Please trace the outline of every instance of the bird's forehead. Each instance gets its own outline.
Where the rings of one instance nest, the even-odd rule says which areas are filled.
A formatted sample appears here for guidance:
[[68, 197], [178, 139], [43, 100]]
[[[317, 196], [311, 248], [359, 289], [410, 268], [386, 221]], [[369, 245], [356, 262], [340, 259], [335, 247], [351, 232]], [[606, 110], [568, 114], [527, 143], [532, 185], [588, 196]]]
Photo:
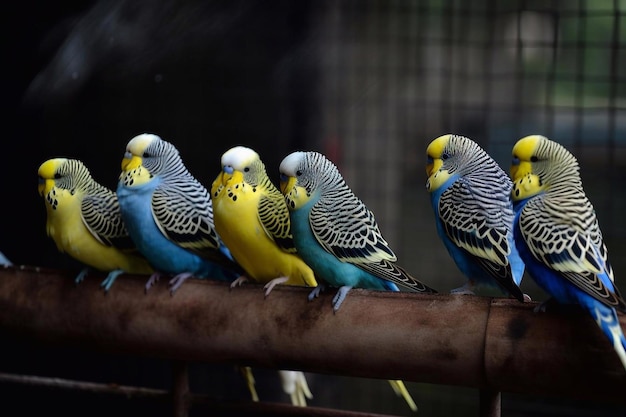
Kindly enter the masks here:
[[222, 166], [231, 165], [229, 166], [237, 167], [242, 166], [248, 164], [253, 161], [259, 159], [259, 155], [253, 150], [249, 148], [241, 146], [237, 146], [230, 149], [224, 153], [221, 159]]
[[66, 158], [53, 158], [55, 159], [50, 159], [41, 164], [38, 171], [38, 175], [44, 178], [53, 178], [58, 169], [58, 168], [68, 161]]
[[160, 140], [160, 138], [153, 134], [141, 134], [136, 136], [129, 141], [127, 145], [127, 150], [131, 151], [131, 153], [136, 154], [141, 154], [152, 142], [156, 140]]
[[293, 152], [283, 159], [278, 170], [282, 173], [293, 176], [293, 175], [304, 158], [305, 152]]
[[517, 158], [524, 159], [529, 159], [534, 153], [543, 137], [539, 135], [530, 135], [519, 139], [514, 146], [512, 152]]
[[427, 155], [433, 157], [438, 157], [442, 155], [447, 144], [448, 144], [451, 134], [446, 134], [441, 136], [440, 136], [432, 141], [427, 148]]

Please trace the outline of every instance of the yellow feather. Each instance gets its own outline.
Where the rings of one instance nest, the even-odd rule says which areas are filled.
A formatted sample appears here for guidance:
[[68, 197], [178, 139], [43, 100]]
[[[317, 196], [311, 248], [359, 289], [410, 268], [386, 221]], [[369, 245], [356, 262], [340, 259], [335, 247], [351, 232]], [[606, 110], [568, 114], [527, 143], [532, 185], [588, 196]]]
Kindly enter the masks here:
[[260, 283], [267, 283], [278, 277], [289, 277], [285, 284], [292, 285], [317, 286], [312, 270], [298, 256], [284, 251], [271, 238], [261, 223], [258, 216], [258, 209], [260, 197], [268, 191], [259, 187], [255, 188], [244, 182], [241, 172], [235, 171], [232, 175], [222, 172], [218, 176], [212, 186], [212, 197], [215, 228], [233, 256], [250, 277]]
[[[90, 232], [83, 222], [81, 212], [81, 204], [85, 194], [77, 189], [73, 194], [68, 190], [56, 187], [54, 177], [56, 170], [65, 160], [61, 159], [47, 160], [40, 168], [38, 172], [43, 184], [38, 187], [45, 202], [47, 218], [46, 227], [47, 233], [54, 241], [59, 251], [64, 252], [81, 262], [94, 268], [107, 272], [119, 269], [129, 273], [146, 274], [152, 273], [152, 269], [145, 259], [124, 252], [112, 246], [105, 245]], [[51, 205], [54, 200], [55, 206]]]

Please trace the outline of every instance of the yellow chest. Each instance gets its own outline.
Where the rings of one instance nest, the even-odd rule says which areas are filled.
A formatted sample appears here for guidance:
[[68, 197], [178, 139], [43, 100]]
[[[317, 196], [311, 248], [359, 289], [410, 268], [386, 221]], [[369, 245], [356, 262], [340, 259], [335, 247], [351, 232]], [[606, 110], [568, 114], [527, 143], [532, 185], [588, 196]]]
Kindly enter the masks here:
[[68, 191], [57, 191], [57, 203], [54, 208], [46, 202], [47, 218], [46, 226], [48, 235], [54, 240], [59, 251], [64, 252], [83, 263], [94, 268], [104, 271], [110, 271], [118, 269], [133, 273], [149, 273], [151, 269], [146, 261], [141, 258], [125, 254], [114, 247], [105, 245], [95, 238], [83, 222], [81, 214], [81, 199], [79, 195], [71, 195]]
[[265, 283], [274, 278], [291, 275], [294, 267], [293, 256], [279, 248], [266, 232], [259, 219], [258, 212], [258, 206], [261, 196], [261, 192], [258, 188], [255, 192], [251, 186], [233, 185], [222, 188], [218, 195], [213, 197], [214, 221], [216, 230], [236, 260], [245, 270], [247, 275], [259, 282]]

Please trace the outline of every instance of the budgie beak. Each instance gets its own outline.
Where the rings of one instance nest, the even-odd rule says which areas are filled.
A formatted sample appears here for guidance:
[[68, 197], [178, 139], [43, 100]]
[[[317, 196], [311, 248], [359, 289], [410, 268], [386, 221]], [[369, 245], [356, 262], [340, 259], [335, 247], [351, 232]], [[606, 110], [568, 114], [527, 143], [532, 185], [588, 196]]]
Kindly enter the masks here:
[[529, 162], [522, 162], [517, 159], [516, 158], [510, 168], [510, 173], [511, 177], [514, 181], [531, 172], [532, 172]]
[[283, 177], [281, 174], [280, 188], [283, 195], [287, 195], [295, 186], [297, 181], [296, 177]]
[[38, 183], [38, 191], [39, 195], [43, 197], [49, 193], [54, 186], [54, 181], [50, 179], [44, 179], [40, 177]]
[[225, 166], [222, 172], [221, 177], [221, 181], [223, 186], [225, 186], [232, 181], [236, 183], [244, 182], [243, 173], [240, 171], [235, 170], [229, 166]]
[[122, 161], [121, 166], [122, 170], [125, 171], [129, 171], [135, 169], [140, 166], [142, 165], [142, 159], [139, 157], [135, 155], [130, 156], [126, 155], [125, 155]]
[[443, 165], [443, 161], [439, 158], [435, 159], [433, 159], [429, 157], [428, 163], [426, 166], [426, 172], [428, 176], [429, 177], [439, 170], [442, 166]]

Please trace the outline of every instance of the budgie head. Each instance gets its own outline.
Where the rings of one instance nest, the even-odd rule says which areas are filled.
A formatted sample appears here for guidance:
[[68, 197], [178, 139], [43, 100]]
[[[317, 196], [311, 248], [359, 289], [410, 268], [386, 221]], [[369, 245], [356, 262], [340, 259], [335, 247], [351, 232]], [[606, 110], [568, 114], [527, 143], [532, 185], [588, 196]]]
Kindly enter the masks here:
[[523, 200], [554, 188], [561, 188], [568, 187], [577, 189], [582, 187], [577, 160], [570, 152], [561, 145], [541, 135], [530, 135], [519, 140], [512, 149], [512, 157], [511, 176], [514, 183], [512, 191], [512, 197], [514, 201]]
[[267, 176], [265, 167], [258, 153], [251, 149], [243, 146], [237, 146], [230, 149], [222, 155], [221, 161], [222, 171], [220, 175], [221, 185], [225, 185], [230, 181], [237, 183], [244, 182], [254, 187], [259, 185]]
[[283, 159], [279, 167], [280, 175], [280, 187], [282, 192], [285, 196], [287, 204], [290, 210], [297, 210], [307, 203], [315, 195], [323, 194], [326, 190], [330, 190], [334, 188], [345, 187], [345, 183], [336, 166], [322, 154], [317, 152], [294, 152]]
[[38, 170], [38, 192], [44, 198], [51, 209], [56, 210], [58, 206], [58, 202], [61, 197], [73, 196], [78, 193], [83, 194], [93, 182], [90, 172], [82, 162], [74, 159], [60, 158], [56, 158], [48, 160], [41, 164]]
[[486, 159], [491, 160], [483, 149], [474, 141], [466, 137], [451, 134], [447, 134], [434, 139], [428, 146], [426, 151], [427, 155], [427, 159], [426, 172], [428, 176], [426, 187], [429, 192], [433, 192], [445, 184], [451, 178], [455, 176], [462, 176], [467, 174], [474, 173], [481, 169], [480, 164]]
[[140, 186], [150, 181], [155, 177], [159, 176], [166, 179], [170, 175], [188, 172], [183, 164], [177, 149], [170, 143], [153, 134], [140, 134], [129, 141], [121, 164], [122, 170], [120, 175], [120, 179], [126, 187]]

